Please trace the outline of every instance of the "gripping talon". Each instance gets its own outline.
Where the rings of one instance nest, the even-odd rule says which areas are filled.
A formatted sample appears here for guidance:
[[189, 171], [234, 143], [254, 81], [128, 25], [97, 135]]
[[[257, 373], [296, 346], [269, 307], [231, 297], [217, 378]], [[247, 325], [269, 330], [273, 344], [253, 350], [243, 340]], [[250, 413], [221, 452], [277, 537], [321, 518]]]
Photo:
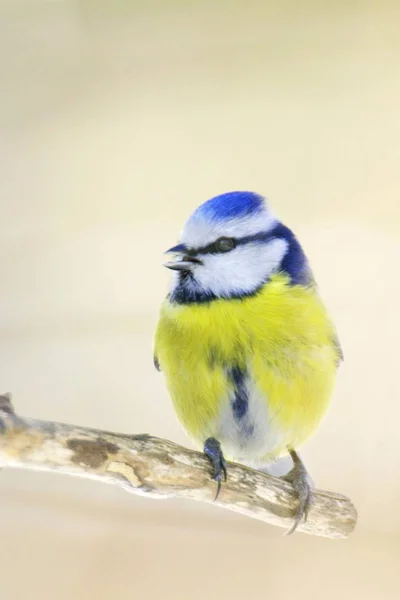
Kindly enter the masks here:
[[299, 501], [293, 524], [285, 534], [286, 535], [290, 535], [295, 531], [302, 520], [306, 522], [310, 506], [312, 503], [312, 492], [306, 468], [298, 455], [293, 449], [289, 452], [294, 464], [293, 469], [283, 477], [284, 480], [290, 482], [298, 496], [298, 501]]
[[221, 489], [222, 481], [227, 481], [227, 471], [226, 462], [222, 452], [221, 446], [218, 440], [211, 437], [206, 440], [204, 444], [204, 452], [207, 457], [210, 461], [213, 467], [212, 479], [217, 482], [217, 491], [215, 496], [214, 501], [216, 501], [219, 495]]
[[214, 498], [214, 503], [217, 500], [221, 489], [221, 478], [218, 478], [217, 481], [217, 489], [216, 494]]

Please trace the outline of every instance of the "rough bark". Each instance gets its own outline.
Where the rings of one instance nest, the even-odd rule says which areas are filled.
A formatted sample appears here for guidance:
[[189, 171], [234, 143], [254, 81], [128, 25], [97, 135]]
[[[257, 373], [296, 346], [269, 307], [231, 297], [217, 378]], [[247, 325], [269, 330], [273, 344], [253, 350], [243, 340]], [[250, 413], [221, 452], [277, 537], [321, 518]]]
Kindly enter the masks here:
[[[58, 472], [89, 478], [117, 485], [130, 492], [155, 497], [176, 496], [213, 504], [217, 485], [210, 479], [210, 464], [203, 454], [187, 449], [169, 441], [146, 434], [130, 435], [120, 434], [64, 424], [20, 417], [14, 411], [9, 394], [0, 397], [0, 466], [4, 468], [17, 468]], [[219, 506], [280, 527], [289, 528], [295, 513], [297, 500], [291, 485], [281, 480], [237, 464], [228, 463], [228, 477], [215, 504]], [[332, 538], [345, 538], [353, 531], [357, 520], [357, 511], [346, 496], [315, 489], [307, 521], [299, 525], [297, 531]]]

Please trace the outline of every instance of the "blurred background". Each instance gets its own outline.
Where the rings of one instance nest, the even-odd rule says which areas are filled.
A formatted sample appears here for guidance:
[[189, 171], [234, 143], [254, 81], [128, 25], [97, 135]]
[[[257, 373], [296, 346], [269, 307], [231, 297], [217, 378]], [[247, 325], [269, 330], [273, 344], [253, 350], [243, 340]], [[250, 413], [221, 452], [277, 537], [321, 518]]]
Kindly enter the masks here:
[[190, 446], [176, 419], [161, 377], [152, 365], [152, 338], [160, 303], [166, 292], [169, 274], [161, 265], [163, 251], [175, 242], [183, 223], [193, 208], [208, 197], [233, 189], [251, 189], [267, 196], [277, 214], [300, 235], [340, 334], [345, 356], [330, 411], [315, 437], [303, 449], [303, 457], [318, 486], [351, 496], [359, 511], [359, 526], [347, 541], [332, 541], [299, 534], [283, 539], [282, 530], [209, 506], [176, 500], [158, 501], [133, 496], [99, 483], [48, 474], [4, 471], [0, 474], [1, 598], [127, 600], [133, 597], [193, 599], [252, 598], [399, 599], [400, 493], [398, 348], [400, 336], [399, 292], [400, 222], [399, 182], [400, 6], [398, 2], [235, 1], [141, 2], [114, 0], [0, 0], [0, 159], [1, 163], [0, 242], [0, 389], [13, 392], [16, 409], [23, 415], [125, 432], [149, 432]]

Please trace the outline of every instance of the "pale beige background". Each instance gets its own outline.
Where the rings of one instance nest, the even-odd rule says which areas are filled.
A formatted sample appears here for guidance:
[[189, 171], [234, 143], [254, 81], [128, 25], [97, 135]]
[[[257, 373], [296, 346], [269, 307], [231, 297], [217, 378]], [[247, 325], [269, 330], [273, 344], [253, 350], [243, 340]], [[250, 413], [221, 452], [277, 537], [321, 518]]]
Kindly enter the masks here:
[[188, 444], [173, 414], [162, 380], [152, 366], [152, 335], [169, 274], [161, 267], [162, 251], [175, 242], [184, 219], [199, 202], [217, 193], [236, 188], [253, 189], [268, 196], [276, 211], [301, 236], [340, 333], [346, 360], [340, 371], [333, 406], [315, 438], [304, 448], [304, 458], [319, 486], [351, 495], [360, 511], [359, 526], [350, 540], [337, 542], [298, 535], [285, 540], [277, 529], [211, 507], [175, 501], [154, 501], [130, 496], [112, 487], [51, 475], [4, 471], [0, 474], [0, 600], [175, 598], [189, 599], [254, 598], [399, 599], [400, 583], [399, 312], [400, 205], [399, 201], [400, 5], [396, 2], [162, 2], [2, 0], [0, 11], [1, 106], [0, 303], [0, 389], [12, 392], [21, 414], [128, 432], [149, 432]]

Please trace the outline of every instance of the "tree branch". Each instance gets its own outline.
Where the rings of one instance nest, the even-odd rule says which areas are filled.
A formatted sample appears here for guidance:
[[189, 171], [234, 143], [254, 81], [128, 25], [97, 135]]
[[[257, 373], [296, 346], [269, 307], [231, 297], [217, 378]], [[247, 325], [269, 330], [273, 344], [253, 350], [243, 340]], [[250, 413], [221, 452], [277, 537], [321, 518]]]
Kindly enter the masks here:
[[[125, 435], [70, 425], [19, 417], [14, 411], [9, 394], [0, 397], [0, 467], [51, 471], [89, 478], [117, 485], [132, 493], [143, 494], [153, 497], [175, 496], [213, 503], [217, 484], [210, 479], [210, 464], [203, 454], [182, 447], [172, 442], [148, 435]], [[219, 506], [280, 527], [289, 528], [295, 512], [297, 501], [291, 485], [281, 480], [237, 464], [228, 463], [228, 481], [224, 483], [219, 498], [215, 503]], [[313, 503], [310, 509], [307, 522], [299, 524], [298, 531], [331, 538], [345, 538], [353, 531], [357, 520], [356, 509], [347, 497], [316, 489], [313, 495]]]

